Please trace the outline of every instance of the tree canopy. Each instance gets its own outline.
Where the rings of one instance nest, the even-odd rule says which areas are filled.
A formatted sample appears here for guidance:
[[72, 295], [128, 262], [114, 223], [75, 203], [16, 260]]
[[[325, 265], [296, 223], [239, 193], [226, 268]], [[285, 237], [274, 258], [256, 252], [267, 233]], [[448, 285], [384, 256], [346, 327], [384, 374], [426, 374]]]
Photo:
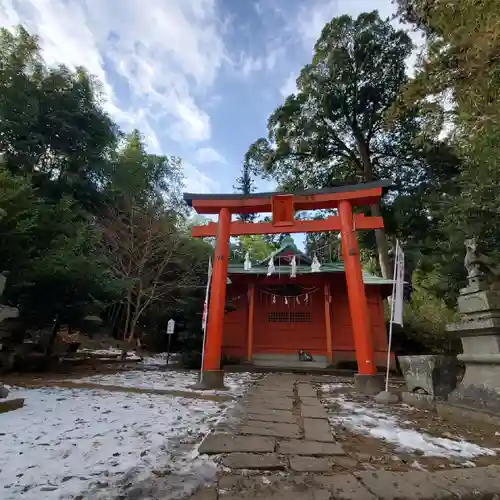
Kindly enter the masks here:
[[[283, 189], [316, 188], [331, 187], [343, 182], [369, 182], [375, 179], [387, 178], [393, 180], [395, 190], [402, 194], [412, 193], [429, 176], [428, 157], [441, 146], [438, 141], [423, 140], [429, 133], [422, 128], [429, 123], [420, 119], [423, 109], [412, 108], [388, 121], [387, 113], [398, 100], [403, 86], [408, 82], [404, 63], [412, 50], [412, 42], [406, 32], [394, 28], [389, 20], [382, 20], [376, 12], [362, 14], [355, 19], [346, 15], [335, 18], [325, 26], [316, 44], [312, 61], [303, 68], [297, 81], [297, 93], [291, 95], [269, 117], [267, 138], [258, 139], [249, 149], [245, 159], [253, 169], [276, 179]], [[387, 240], [384, 231], [375, 231], [381, 271], [384, 276], [390, 275]], [[379, 205], [370, 207], [372, 215], [380, 215]]]
[[181, 198], [182, 164], [179, 158], [148, 153], [141, 133], [137, 129], [125, 135], [104, 110], [98, 82], [81, 67], [74, 71], [64, 66], [50, 67], [43, 60], [37, 39], [20, 26], [15, 30], [1, 29], [0, 34], [0, 257], [3, 270], [10, 270], [5, 299], [19, 307], [21, 320], [25, 328], [41, 328], [66, 324], [71, 328], [78, 326], [87, 314], [100, 315], [111, 319], [119, 336], [131, 340], [141, 334], [141, 326], [147, 323], [161, 329], [167, 315], [182, 317], [184, 311], [202, 310], [202, 300], [194, 290], [204, 283], [210, 245], [192, 240], [186, 229], [187, 208]]

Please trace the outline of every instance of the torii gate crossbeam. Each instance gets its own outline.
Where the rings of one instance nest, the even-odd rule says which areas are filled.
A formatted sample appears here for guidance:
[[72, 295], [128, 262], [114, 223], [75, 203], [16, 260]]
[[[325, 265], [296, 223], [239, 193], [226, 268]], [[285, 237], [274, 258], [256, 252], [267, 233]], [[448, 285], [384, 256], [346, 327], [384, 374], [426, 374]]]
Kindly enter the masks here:
[[[343, 186], [322, 190], [310, 190], [292, 194], [282, 193], [261, 193], [245, 196], [234, 194], [184, 194], [184, 199], [198, 214], [218, 214], [218, 222], [194, 227], [192, 233], [194, 237], [216, 236], [216, 243], [211, 285], [205, 354], [200, 384], [201, 388], [211, 389], [223, 387], [223, 372], [220, 367], [223, 333], [230, 237], [239, 235], [335, 231], [340, 231], [342, 239], [342, 249], [358, 368], [357, 387], [372, 390], [383, 389], [383, 378], [377, 378], [369, 314], [363, 279], [356, 234], [356, 230], [383, 229], [382, 217], [369, 217], [353, 213], [353, 206], [367, 206], [378, 203], [384, 191], [392, 185], [390, 181], [382, 180], [369, 183]], [[339, 214], [322, 220], [304, 221], [295, 219], [295, 211], [302, 210], [329, 209], [336, 208]], [[259, 213], [272, 212], [272, 223], [253, 223], [231, 222], [231, 214]]]

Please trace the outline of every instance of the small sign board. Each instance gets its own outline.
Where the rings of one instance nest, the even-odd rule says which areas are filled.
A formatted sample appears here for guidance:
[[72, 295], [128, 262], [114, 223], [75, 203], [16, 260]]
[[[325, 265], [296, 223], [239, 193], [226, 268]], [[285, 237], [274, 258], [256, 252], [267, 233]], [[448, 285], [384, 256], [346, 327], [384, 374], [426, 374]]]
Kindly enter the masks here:
[[174, 332], [175, 325], [175, 321], [172, 319], [171, 318], [168, 322], [167, 327], [167, 335], [172, 335]]

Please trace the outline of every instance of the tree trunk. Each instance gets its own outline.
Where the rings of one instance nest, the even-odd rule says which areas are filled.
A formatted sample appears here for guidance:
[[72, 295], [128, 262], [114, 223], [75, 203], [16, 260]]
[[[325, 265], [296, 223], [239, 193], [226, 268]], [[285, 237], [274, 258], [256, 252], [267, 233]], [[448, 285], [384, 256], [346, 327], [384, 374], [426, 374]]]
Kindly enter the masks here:
[[[375, 230], [375, 235], [381, 273], [383, 278], [390, 279], [392, 278], [391, 267], [389, 259], [388, 247], [385, 229]], [[374, 180], [373, 173], [373, 167], [371, 161], [369, 149], [363, 136], [359, 134], [356, 136], [363, 169], [363, 174], [365, 182], [371, 182]], [[381, 214], [380, 204], [370, 205], [370, 209], [372, 216], [380, 216]]]
[[[384, 229], [376, 229], [375, 232], [375, 236], [377, 248], [379, 259], [379, 263], [381, 271], [382, 277], [387, 279], [391, 279], [392, 277], [391, 267], [389, 257], [389, 251], [386, 234]], [[369, 206], [372, 216], [380, 216], [381, 214], [380, 206], [377, 204]]]
[[45, 355], [46, 360], [48, 361], [52, 354], [55, 341], [61, 325], [59, 314], [57, 314], [54, 320], [50, 338], [46, 348]]

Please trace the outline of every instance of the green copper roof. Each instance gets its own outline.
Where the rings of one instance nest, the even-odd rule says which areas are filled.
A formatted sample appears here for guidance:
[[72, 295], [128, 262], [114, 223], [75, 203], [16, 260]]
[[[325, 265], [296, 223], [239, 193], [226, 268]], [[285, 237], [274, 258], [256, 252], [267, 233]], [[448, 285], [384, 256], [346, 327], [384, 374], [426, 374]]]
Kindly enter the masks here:
[[[243, 268], [243, 264], [230, 264], [228, 267], [229, 274], [262, 275], [267, 275], [268, 270], [267, 267], [258, 264], [247, 271]], [[366, 285], [392, 285], [393, 281], [390, 279], [386, 279], [363, 272], [363, 280]], [[344, 273], [345, 271], [343, 262], [333, 262], [321, 265], [320, 273]], [[286, 265], [280, 266], [276, 265], [273, 275], [290, 275], [291, 271], [291, 265]], [[312, 274], [310, 266], [299, 266], [297, 268], [297, 275]]]
[[[271, 257], [275, 258], [281, 254], [286, 250], [289, 249], [300, 259], [310, 263], [311, 259], [298, 249], [292, 237], [290, 236], [284, 239], [281, 247], [276, 250], [270, 254], [264, 259], [256, 264], [257, 266], [262, 265], [267, 265]], [[277, 263], [274, 264], [277, 265]]]

